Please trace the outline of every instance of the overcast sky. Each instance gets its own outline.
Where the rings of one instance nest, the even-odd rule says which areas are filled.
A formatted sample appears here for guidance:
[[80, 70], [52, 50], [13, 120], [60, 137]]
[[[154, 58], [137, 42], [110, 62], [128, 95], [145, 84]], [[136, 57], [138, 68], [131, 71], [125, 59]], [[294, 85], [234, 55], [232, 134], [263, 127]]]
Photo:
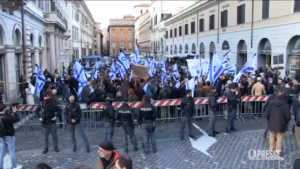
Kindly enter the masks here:
[[118, 18], [122, 18], [126, 14], [130, 14], [134, 16], [134, 6], [140, 4], [150, 4], [151, 1], [143, 0], [145, 1], [113, 1], [93, 0], [85, 0], [86, 3], [89, 9], [92, 14], [95, 21], [101, 23], [101, 29], [106, 28], [108, 27], [109, 23], [109, 19]]

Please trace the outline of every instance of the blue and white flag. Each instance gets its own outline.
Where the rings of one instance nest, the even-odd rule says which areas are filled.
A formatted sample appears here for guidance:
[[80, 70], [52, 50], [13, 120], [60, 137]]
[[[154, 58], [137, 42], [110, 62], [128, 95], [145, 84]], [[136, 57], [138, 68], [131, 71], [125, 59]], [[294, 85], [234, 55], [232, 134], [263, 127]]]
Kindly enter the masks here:
[[231, 49], [229, 50], [225, 53], [221, 59], [221, 64], [223, 65], [229, 63], [231, 54]]
[[192, 77], [194, 77], [199, 76], [200, 72], [200, 59], [186, 59], [188, 67], [188, 69]]
[[199, 57], [199, 55], [195, 54], [194, 59], [198, 59]]
[[229, 66], [225, 68], [224, 67], [223, 73], [228, 73], [232, 76], [235, 77], [236, 73], [236, 64], [234, 64]]
[[152, 58], [147, 58], [145, 64], [146, 67], [147, 65], [148, 69], [148, 76], [151, 77], [153, 76], [153, 72], [154, 64]]
[[94, 64], [93, 73], [92, 71], [92, 76], [93, 80], [97, 80], [97, 73], [99, 68], [99, 64], [98, 61]]
[[178, 77], [179, 73], [177, 64], [176, 62], [173, 66], [172, 76], [174, 80], [175, 82], [177, 77]]
[[133, 64], [137, 65], [141, 65], [141, 63], [142, 63], [140, 58], [139, 55], [139, 51], [138, 47], [135, 51], [135, 55], [132, 60]]
[[191, 90], [192, 92], [192, 97], [194, 97], [195, 83], [195, 78], [190, 79], [187, 83], [186, 81], [186, 90]]
[[118, 64], [120, 68], [118, 73], [120, 77], [121, 80], [124, 79], [124, 75], [126, 72], [126, 70], [130, 68], [129, 66], [129, 62], [123, 50], [122, 53], [121, 51], [117, 58], [117, 64]]
[[40, 92], [43, 88], [45, 84], [46, 80], [46, 79], [41, 70], [40, 69], [40, 68], [36, 63], [34, 71], [33, 76], [36, 77], [34, 89], [34, 95], [36, 95], [39, 99], [40, 97]]
[[64, 77], [63, 74], [60, 74], [60, 77], [61, 81], [64, 81]]
[[201, 68], [201, 72], [202, 76], [199, 77], [202, 77], [203, 75], [207, 75], [209, 70], [209, 59], [203, 59], [203, 58], [200, 60], [201, 64], [200, 62]]
[[133, 77], [132, 69], [131, 68], [130, 78], [129, 76], [129, 81], [131, 81]]
[[117, 71], [116, 68], [114, 61], [113, 61], [111, 65], [109, 76], [110, 81], [111, 80], [115, 80], [116, 78]]
[[75, 78], [79, 83], [78, 88], [77, 94], [78, 96], [78, 100], [81, 100], [81, 96], [83, 88], [87, 85], [87, 81], [84, 70], [83, 66], [76, 60], [74, 62], [74, 72], [77, 72]]
[[162, 77], [161, 84], [162, 84], [167, 80], [167, 76], [166, 72], [165, 65], [161, 68], [162, 73]]
[[146, 83], [143, 88], [143, 89], [145, 92], [145, 94], [149, 85], [149, 83]]
[[223, 67], [220, 61], [216, 52], [215, 50], [214, 53], [211, 64], [209, 70], [210, 68], [209, 73], [209, 80], [211, 84], [212, 87], [214, 85], [214, 83], [223, 71]]
[[233, 82], [239, 82], [241, 76], [247, 72], [253, 72], [254, 70], [255, 64], [257, 60], [257, 54], [255, 53], [247, 62], [242, 68], [238, 74], [237, 74], [233, 80]]

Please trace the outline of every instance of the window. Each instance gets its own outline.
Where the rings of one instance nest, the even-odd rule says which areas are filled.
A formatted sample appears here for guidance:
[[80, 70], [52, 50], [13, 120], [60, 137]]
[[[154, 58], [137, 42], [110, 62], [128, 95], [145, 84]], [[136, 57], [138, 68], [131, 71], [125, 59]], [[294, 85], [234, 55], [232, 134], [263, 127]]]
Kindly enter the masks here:
[[112, 35], [116, 34], [115, 33], [115, 29], [112, 29]]
[[177, 28], [175, 28], [174, 31], [174, 37], [177, 37]]
[[195, 33], [195, 21], [191, 22], [191, 32], [192, 34]]
[[225, 10], [221, 12], [221, 27], [227, 27], [228, 25], [228, 10]]
[[129, 29], [129, 34], [132, 34], [132, 29]]
[[114, 42], [112, 42], [112, 47], [115, 48], [116, 47], [116, 43]]
[[185, 35], [188, 35], [188, 24], [185, 24]]
[[121, 36], [122, 35], [124, 34], [124, 30], [122, 28], [120, 31]]
[[34, 41], [33, 34], [30, 34], [30, 45], [33, 46], [34, 46]]
[[168, 39], [168, 31], [166, 31], [166, 39]]
[[75, 19], [78, 23], [79, 21], [79, 13], [77, 12], [75, 12]]
[[157, 25], [157, 15], [155, 15], [154, 22], [154, 26]]
[[43, 4], [44, 1], [38, 1], [38, 6], [40, 9], [44, 9]]
[[215, 23], [214, 25], [215, 21], [215, 15], [211, 15], [209, 18], [209, 30], [211, 30], [215, 29]]
[[204, 31], [204, 18], [203, 18], [199, 20], [199, 31], [202, 32]]
[[179, 26], [179, 36], [182, 36], [182, 26]]
[[299, 0], [295, 0], [294, 3], [294, 12], [300, 12], [300, 1]]
[[143, 12], [141, 9], [140, 11], [141, 15]]
[[245, 23], [245, 4], [238, 6], [237, 9], [237, 24], [241, 24]]
[[268, 0], [263, 0], [262, 3], [262, 19], [268, 19], [269, 17], [269, 5], [270, 1]]
[[170, 38], [172, 38], [172, 32], [173, 30], [171, 28], [170, 33]]

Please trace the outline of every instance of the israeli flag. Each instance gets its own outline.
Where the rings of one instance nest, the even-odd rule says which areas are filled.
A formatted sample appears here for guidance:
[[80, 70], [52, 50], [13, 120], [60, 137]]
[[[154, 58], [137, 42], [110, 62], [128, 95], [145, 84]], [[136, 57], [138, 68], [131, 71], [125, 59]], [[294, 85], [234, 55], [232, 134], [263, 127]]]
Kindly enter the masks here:
[[34, 89], [34, 95], [36, 95], [39, 99], [40, 97], [40, 92], [43, 88], [45, 84], [46, 80], [46, 79], [41, 70], [40, 69], [40, 68], [36, 63], [34, 71], [33, 76], [36, 77]]
[[143, 89], [145, 92], [145, 94], [149, 85], [149, 83], [146, 83], [143, 88]]
[[132, 73], [132, 69], [131, 68], [130, 78], [129, 76], [129, 80], [130, 82], [133, 76]]
[[146, 67], [147, 65], [148, 69], [148, 76], [151, 77], [153, 76], [153, 70], [152, 69], [154, 68], [153, 64], [153, 60], [151, 58], [147, 58], [145, 64]]
[[200, 60], [201, 64], [200, 62], [201, 68], [201, 74], [203, 75], [207, 75], [209, 68], [209, 59], [202, 59]]
[[188, 65], [188, 69], [192, 77], [199, 76], [200, 72], [200, 59], [186, 59]]
[[167, 76], [165, 66], [163, 66], [161, 70], [162, 72], [162, 77], [161, 84], [162, 84], [167, 80]]
[[139, 51], [138, 47], [135, 51], [135, 56], [132, 61], [133, 61], [133, 64], [137, 65], [141, 65], [142, 62], [141, 61], [139, 55]]
[[209, 80], [211, 84], [212, 87], [214, 85], [214, 83], [223, 71], [223, 67], [220, 61], [216, 52], [215, 50], [214, 53], [212, 61], [209, 70], [210, 68], [209, 73]]
[[86, 75], [85, 77], [84, 69], [80, 63], [76, 60], [74, 62], [74, 71], [78, 72], [77, 73], [77, 76], [75, 76], [75, 79], [79, 82], [77, 95], [78, 95], [79, 100], [81, 100], [81, 96], [83, 88], [86, 86], [87, 82]]
[[111, 65], [109, 76], [110, 81], [111, 80], [115, 80], [116, 78], [117, 70], [116, 72], [116, 67], [114, 61], [113, 61]]
[[223, 73], [228, 73], [232, 76], [235, 77], [236, 73], [236, 64], [232, 64], [234, 65], [231, 65], [225, 68], [224, 69]]
[[253, 72], [254, 70], [255, 64], [257, 60], [257, 55], [256, 52], [242, 68], [238, 74], [237, 74], [233, 80], [234, 83], [239, 82], [241, 76], [247, 72]]
[[99, 67], [99, 65], [98, 60], [94, 65], [92, 76], [93, 80], [97, 80], [97, 74]]
[[192, 97], [194, 97], [195, 83], [195, 78], [190, 79], [187, 83], [186, 81], [186, 90], [191, 90], [192, 92]]
[[119, 75], [121, 79], [124, 79], [124, 74], [125, 74], [127, 69], [129, 69], [129, 62], [125, 54], [124, 55], [124, 51], [122, 51], [119, 55], [117, 59], [117, 64], [118, 64], [120, 68], [119, 71]]
[[28, 80], [27, 82], [29, 85], [29, 90], [32, 95], [35, 95], [35, 86], [33, 86]]
[[225, 53], [221, 59], [221, 64], [224, 65], [229, 63], [230, 62], [231, 50], [232, 49], [229, 50]]
[[173, 66], [172, 76], [174, 80], [175, 82], [176, 80], [176, 79], [178, 76], [179, 75], [177, 63], [176, 62]]

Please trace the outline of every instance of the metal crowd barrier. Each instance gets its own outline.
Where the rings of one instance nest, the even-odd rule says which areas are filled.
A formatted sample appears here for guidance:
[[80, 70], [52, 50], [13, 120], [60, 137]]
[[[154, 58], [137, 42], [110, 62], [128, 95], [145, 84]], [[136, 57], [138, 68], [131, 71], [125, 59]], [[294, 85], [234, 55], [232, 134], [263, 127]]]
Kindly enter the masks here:
[[[237, 114], [237, 119], [240, 121], [245, 121], [243, 116], [255, 116], [253, 117], [261, 116], [264, 111], [264, 107], [269, 96], [242, 96], [240, 101], [238, 105]], [[153, 100], [153, 105], [157, 107], [158, 115], [158, 120], [165, 121], [169, 121], [177, 119], [183, 117], [180, 108], [181, 98], [177, 99], [159, 100]], [[82, 110], [82, 117], [81, 122], [85, 125], [87, 129], [95, 129], [98, 125], [103, 123], [103, 115], [102, 111], [104, 103], [102, 102], [94, 102], [88, 106], [84, 103], [79, 103]], [[35, 112], [39, 105], [18, 105], [18, 113], [21, 119], [21, 121], [15, 125], [18, 126], [32, 126], [41, 125], [41, 124], [36, 117]], [[209, 101], [208, 97], [201, 97], [197, 98], [194, 98], [195, 104], [195, 113], [194, 117], [197, 119], [202, 118], [209, 117]], [[219, 109], [214, 113], [218, 116], [224, 116], [226, 119], [227, 109], [227, 97], [220, 97], [217, 101], [219, 104]], [[66, 122], [64, 114], [65, 103], [61, 105], [62, 111], [61, 116], [61, 121], [57, 119], [57, 124], [63, 126], [63, 129], [66, 125]], [[136, 102], [130, 102], [129, 106], [135, 109], [136, 113], [138, 109], [143, 103], [141, 100]], [[118, 109], [123, 104], [120, 102], [113, 102], [114, 109]]]

